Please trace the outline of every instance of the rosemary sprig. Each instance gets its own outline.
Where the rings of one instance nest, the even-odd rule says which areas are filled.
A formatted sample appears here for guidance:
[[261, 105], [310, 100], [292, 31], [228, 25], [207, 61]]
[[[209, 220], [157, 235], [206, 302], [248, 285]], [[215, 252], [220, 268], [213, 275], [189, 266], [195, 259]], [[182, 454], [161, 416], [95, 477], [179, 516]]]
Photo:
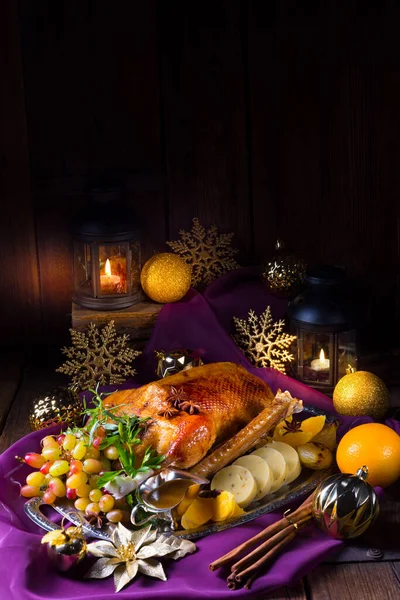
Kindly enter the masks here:
[[158, 468], [165, 459], [165, 455], [160, 455], [151, 447], [146, 449], [141, 463], [137, 466], [137, 457], [133, 448], [141, 442], [140, 434], [147, 428], [150, 417], [142, 418], [135, 415], [115, 415], [112, 411], [124, 405], [108, 409], [104, 407], [103, 397], [110, 394], [98, 393], [98, 384], [95, 389], [88, 388], [93, 395], [92, 401], [95, 408], [88, 409], [84, 403], [84, 414], [89, 417], [86, 427], [89, 434], [89, 445], [93, 442], [97, 428], [101, 426], [106, 430], [106, 436], [100, 445], [101, 450], [113, 445], [117, 448], [122, 469], [115, 471], [104, 472], [97, 482], [99, 489], [119, 476], [124, 475], [134, 478], [137, 474]]

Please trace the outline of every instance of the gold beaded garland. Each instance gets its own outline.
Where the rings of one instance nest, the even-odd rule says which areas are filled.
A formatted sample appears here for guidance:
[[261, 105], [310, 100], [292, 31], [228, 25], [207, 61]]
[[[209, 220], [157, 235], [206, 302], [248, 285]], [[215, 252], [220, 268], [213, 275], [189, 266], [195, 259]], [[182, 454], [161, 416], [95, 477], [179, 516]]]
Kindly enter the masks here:
[[338, 413], [345, 415], [364, 416], [369, 416], [376, 419], [381, 419], [385, 414], [388, 409], [389, 401], [389, 395], [388, 390], [384, 382], [378, 376], [366, 371], [355, 371], [344, 376], [337, 384], [334, 390], [333, 397], [334, 406]]
[[191, 282], [191, 267], [178, 255], [171, 253], [160, 253], [150, 258], [145, 264], [141, 272], [141, 284], [146, 295], [156, 302], [163, 303], [175, 302], [181, 299], [187, 293], [190, 288]]

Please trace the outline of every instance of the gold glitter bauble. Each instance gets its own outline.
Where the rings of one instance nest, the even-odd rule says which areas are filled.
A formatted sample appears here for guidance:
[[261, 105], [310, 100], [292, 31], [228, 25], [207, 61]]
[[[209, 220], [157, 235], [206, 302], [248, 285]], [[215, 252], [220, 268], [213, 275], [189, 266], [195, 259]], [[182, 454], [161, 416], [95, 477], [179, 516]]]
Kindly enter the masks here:
[[145, 264], [141, 272], [141, 284], [143, 289], [147, 296], [156, 302], [163, 303], [175, 302], [184, 297], [190, 288], [191, 284], [191, 267], [178, 255], [171, 253], [160, 253], [149, 259]]
[[57, 387], [50, 391], [39, 396], [34, 399], [28, 418], [30, 426], [33, 431], [37, 430], [55, 425], [67, 424], [80, 426], [82, 422], [83, 403], [79, 395], [74, 391], [68, 388], [62, 387]]
[[333, 397], [334, 406], [337, 412], [344, 415], [361, 416], [369, 416], [375, 419], [380, 419], [384, 416], [388, 409], [389, 403], [389, 392], [384, 382], [378, 376], [366, 371], [355, 371], [344, 376], [337, 384], [334, 390]]

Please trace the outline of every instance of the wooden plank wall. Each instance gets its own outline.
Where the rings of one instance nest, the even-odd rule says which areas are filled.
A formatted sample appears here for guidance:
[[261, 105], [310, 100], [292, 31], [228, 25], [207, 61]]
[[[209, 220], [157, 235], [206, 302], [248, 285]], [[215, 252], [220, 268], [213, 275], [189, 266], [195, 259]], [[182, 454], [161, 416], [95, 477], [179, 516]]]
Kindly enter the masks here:
[[236, 0], [100, 1], [5, 0], [1, 5], [2, 51], [0, 77], [3, 84], [0, 120], [4, 134], [1, 140], [1, 198], [5, 210], [0, 221], [1, 248], [0, 277], [2, 312], [0, 331], [14, 340], [62, 342], [70, 323], [71, 297], [71, 242], [68, 221], [85, 201], [85, 189], [95, 175], [116, 172], [128, 188], [128, 198], [137, 211], [141, 223], [146, 257], [165, 248], [166, 239], [176, 239], [180, 228], [189, 228], [195, 215], [206, 225], [216, 223], [222, 232], [233, 231], [242, 264], [257, 263], [271, 253], [276, 235], [280, 235], [310, 263], [322, 261], [345, 265], [351, 274], [362, 279], [379, 317], [385, 302], [384, 325], [392, 322], [399, 310], [400, 265], [400, 58], [398, 32], [400, 9], [394, 0], [373, 3], [332, 1], [299, 3], [294, 0]]

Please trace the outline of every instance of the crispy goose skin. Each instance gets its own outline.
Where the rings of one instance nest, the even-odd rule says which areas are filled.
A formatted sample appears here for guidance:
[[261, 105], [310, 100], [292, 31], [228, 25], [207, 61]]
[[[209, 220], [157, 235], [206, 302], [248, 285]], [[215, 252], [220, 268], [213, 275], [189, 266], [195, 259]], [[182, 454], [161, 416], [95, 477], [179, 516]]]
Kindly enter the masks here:
[[[146, 447], [151, 446], [159, 453], [166, 455], [166, 463], [185, 469], [197, 464], [207, 453], [214, 444], [223, 442], [240, 430], [267, 407], [274, 407], [274, 396], [268, 385], [259, 378], [250, 374], [242, 367], [233, 363], [226, 362], [210, 364], [194, 368], [146, 385], [136, 389], [119, 391], [109, 396], [104, 402], [107, 407], [121, 406], [113, 414], [127, 414], [153, 418], [142, 438], [142, 443], [138, 448], [138, 454], [143, 453]], [[167, 416], [166, 409], [173, 406], [175, 399], [177, 404], [188, 401], [192, 404], [195, 415], [180, 409], [178, 413]], [[183, 405], [189, 411], [190, 405]]]

